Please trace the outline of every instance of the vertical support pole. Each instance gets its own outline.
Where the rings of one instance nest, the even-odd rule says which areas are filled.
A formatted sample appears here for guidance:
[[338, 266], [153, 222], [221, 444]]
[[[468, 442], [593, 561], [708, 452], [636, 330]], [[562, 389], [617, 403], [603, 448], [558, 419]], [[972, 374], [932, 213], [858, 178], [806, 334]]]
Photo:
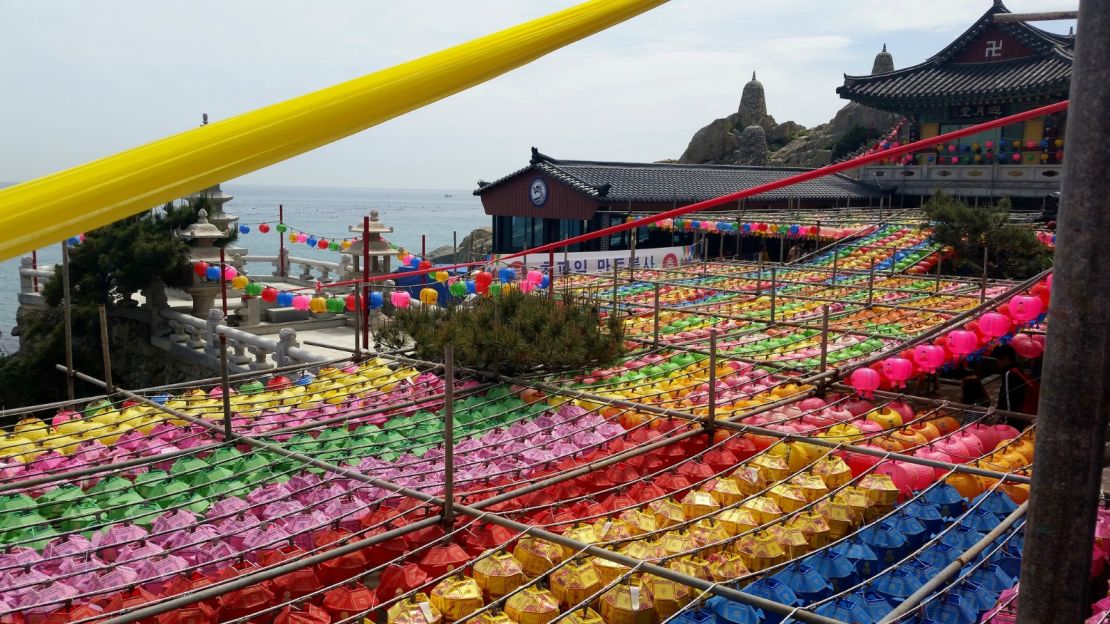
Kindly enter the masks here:
[[725, 250], [724, 243], [724, 237], [723, 233], [718, 232], [719, 243], [719, 247], [718, 260], [724, 260], [724, 248]]
[[770, 271], [770, 320], [773, 324], [776, 319], [777, 289], [776, 278], [776, 268], [772, 267]]
[[554, 269], [554, 249], [550, 249], [548, 256], [548, 281], [549, 279], [547, 296], [549, 300], [553, 301], [554, 297], [555, 272]]
[[868, 279], [868, 292], [867, 307], [870, 308], [873, 304], [875, 269], [875, 260], [871, 258]]
[[225, 274], [225, 249], [220, 247], [219, 252], [220, 274], [219, 278], [221, 293], [222, 312], [226, 320], [228, 312], [227, 303], [227, 286]]
[[70, 273], [68, 242], [62, 241], [62, 266], [64, 326], [67, 387], [67, 398], [72, 401], [75, 397], [74, 384], [73, 344], [71, 310]]
[[638, 235], [638, 228], [630, 229], [630, 251], [629, 268], [628, 283], [631, 284], [634, 282], [634, 273], [636, 262], [636, 247]]
[[[279, 275], [282, 277], [286, 277], [285, 253], [285, 234], [275, 227], [275, 231], [279, 239]], [[279, 204], [279, 224], [284, 224], [284, 217], [283, 204]]]
[[[37, 270], [38, 268], [37, 254], [37, 250], [32, 250], [31, 254], [32, 262], [32, 269]], [[33, 292], [38, 293], [39, 291], [39, 286], [38, 279], [37, 275], [32, 276]]]
[[762, 283], [763, 263], [762, 254], [760, 254], [757, 261], [757, 276], [756, 295], [759, 296], [762, 294]]
[[103, 372], [106, 392], [110, 394], [115, 391], [113, 382], [110, 355], [110, 348], [106, 309], [105, 305], [102, 304], [98, 306]]
[[613, 272], [612, 299], [612, 309], [611, 314], [615, 315], [617, 311], [618, 301], [618, 291], [619, 269], [614, 261]]
[[1105, 253], [1104, 233], [1110, 225], [1110, 214], [1100, 209], [1110, 192], [1110, 163], [1103, 156], [1106, 138], [1110, 133], [1110, 16], [1105, 3], [1081, 0], [1065, 141], [1070, 151], [1065, 163], [1063, 195], [1059, 211], [1053, 289], [1040, 395], [1036, 458], [1021, 566], [1021, 608], [1017, 618], [1020, 624], [1080, 622], [1090, 615], [1089, 573], [1095, 523], [1100, 494], [1104, 447], [1110, 406], [1110, 370], [1104, 354], [1110, 352], [1110, 309], [1106, 305], [1106, 293], [1097, 287], [1110, 283], [1110, 255]]
[[653, 349], [659, 349], [660, 318], [660, 293], [661, 287], [659, 283], [655, 283], [654, 287], [653, 304]]
[[704, 233], [702, 240], [702, 248], [703, 268], [702, 272], [703, 278], [708, 272], [708, 247], [709, 243], [708, 238], [708, 233]]
[[940, 293], [941, 276], [942, 272], [943, 257], [938, 251], [938, 258], [936, 276], [935, 275], [934, 293]]
[[779, 262], [780, 264], [785, 262], [785, 249], [786, 235], [784, 231], [781, 231], [780, 227], [780, 245]]
[[[363, 223], [362, 254], [362, 263], [363, 283], [368, 298], [369, 296], [370, 257], [369, 250], [369, 216], [364, 214]], [[362, 316], [362, 348], [369, 352], [369, 315], [367, 309]]]
[[827, 368], [828, 338], [829, 326], [829, 318], [830, 310], [828, 305], [822, 305], [822, 312], [821, 338], [820, 361], [820, 372], [825, 372]]
[[894, 252], [891, 256], [890, 276], [893, 277], [896, 272], [896, 262], [897, 264], [896, 256], [899, 251], [897, 247], [895, 247]]
[[443, 523], [446, 530], [450, 531], [454, 524], [454, 419], [453, 415], [454, 373], [453, 350], [452, 345], [445, 345], [444, 350], [445, 383], [444, 396], [444, 496]]
[[715, 425], [716, 415], [716, 394], [717, 372], [717, 347], [718, 329], [711, 329], [709, 337], [709, 352], [708, 391], [708, 397], [707, 428], [711, 436]]
[[988, 276], [989, 246], [985, 245], [984, 247], [983, 260], [983, 268], [981, 282], [980, 303], [985, 302], [987, 288]]
[[456, 264], [460, 263], [458, 256], [458, 249], [457, 230], [453, 230], [453, 242], [452, 263]]
[[219, 333], [220, 349], [220, 365], [223, 413], [224, 437], [225, 441], [229, 441], [234, 438], [230, 402], [230, 391], [227, 350], [227, 342], [226, 335]]
[[354, 316], [354, 325], [355, 359], [358, 363], [362, 361], [362, 350], [360, 336], [360, 331], [362, 324], [362, 301], [364, 284], [356, 284], [354, 290], [354, 304], [353, 308]]
[[[426, 235], [421, 233], [421, 258], [425, 260], [430, 262], [426, 257]], [[421, 274], [421, 283], [427, 285], [427, 273]]]

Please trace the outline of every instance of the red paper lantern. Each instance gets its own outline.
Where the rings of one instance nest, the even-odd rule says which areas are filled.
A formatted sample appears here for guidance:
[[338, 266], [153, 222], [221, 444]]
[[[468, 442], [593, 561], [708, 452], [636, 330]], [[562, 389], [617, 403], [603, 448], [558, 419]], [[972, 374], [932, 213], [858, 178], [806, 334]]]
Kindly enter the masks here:
[[[323, 609], [335, 620], [345, 620], [358, 614], [363, 614], [377, 606], [378, 600], [376, 594], [361, 584], [353, 583], [333, 589], [325, 593], [322, 603]], [[366, 613], [366, 617], [373, 620], [373, 615]]]
[[1011, 327], [1011, 322], [1009, 318], [997, 312], [988, 312], [981, 316], [979, 320], [979, 329], [983, 334], [992, 338], [1000, 337], [1008, 333]]
[[197, 276], [204, 277], [206, 274], [208, 266], [209, 266], [207, 262], [201, 261], [193, 264], [193, 271]]
[[274, 624], [329, 624], [333, 621], [330, 615], [323, 609], [310, 603], [304, 605], [295, 610], [291, 607], [286, 607], [281, 610], [275, 619]]
[[278, 290], [273, 287], [266, 287], [262, 290], [261, 295], [262, 300], [268, 303], [275, 303], [278, 295]]
[[413, 564], [391, 564], [382, 571], [377, 590], [378, 595], [384, 600], [391, 599], [396, 596], [413, 590], [427, 582], [430, 578], [424, 570]]
[[270, 230], [270, 226], [267, 224], [263, 223], [258, 226], [258, 229], [260, 233], [268, 233]]

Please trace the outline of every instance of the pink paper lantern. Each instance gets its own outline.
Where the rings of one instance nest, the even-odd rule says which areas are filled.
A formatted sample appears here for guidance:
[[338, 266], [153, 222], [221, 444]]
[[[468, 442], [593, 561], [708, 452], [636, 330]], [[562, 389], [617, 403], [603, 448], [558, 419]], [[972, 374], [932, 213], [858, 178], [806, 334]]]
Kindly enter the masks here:
[[293, 298], [292, 306], [297, 310], [308, 310], [311, 298], [306, 295], [298, 295]]
[[234, 266], [227, 265], [223, 269], [223, 276], [225, 280], [229, 281], [235, 278], [238, 274], [238, 272]]
[[1022, 158], [1020, 153], [1015, 153], [1013, 154], [1012, 155], [1012, 160], [1015, 162], [1020, 162]]
[[542, 281], [544, 276], [542, 272], [537, 270], [529, 270], [527, 273], [527, 281], [535, 285], [539, 285]]
[[913, 373], [913, 366], [911, 362], [903, 358], [893, 357], [882, 360], [882, 365], [883, 375], [892, 381], [896, 387], [901, 388], [906, 386], [905, 381], [909, 379]]
[[979, 328], [982, 333], [992, 338], [1000, 337], [1008, 333], [1011, 327], [1011, 322], [1009, 318], [1004, 315], [997, 312], [988, 312], [981, 316], [979, 320]]
[[874, 390], [879, 388], [881, 381], [880, 375], [874, 370], [867, 368], [860, 368], [852, 372], [849, 378], [849, 383], [863, 398], [872, 398]]
[[402, 291], [395, 291], [391, 293], [390, 298], [392, 305], [399, 308], [405, 308], [409, 307], [411, 297], [408, 292]]
[[1010, 344], [1019, 356], [1030, 359], [1038, 357], [1042, 354], [1044, 349], [1043, 344], [1034, 340], [1028, 334], [1020, 333], [1015, 335]]
[[296, 234], [296, 240], [297, 242], [302, 244], [306, 242], [308, 237], [305, 233], [300, 233]]
[[1018, 322], [1023, 323], [1030, 321], [1036, 318], [1041, 314], [1043, 307], [1042, 301], [1037, 297], [1026, 295], [1019, 295], [1012, 298], [1009, 304], [1009, 309], [1011, 317]]
[[954, 156], [950, 158], [950, 163], [954, 165], [959, 163], [959, 158], [955, 156]]
[[931, 374], [933, 373], [944, 364], [945, 354], [944, 349], [938, 346], [930, 344], [925, 344], [914, 347], [913, 354], [913, 358], [918, 367], [924, 371]]
[[974, 332], [963, 330], [954, 330], [947, 335], [946, 342], [949, 351], [959, 357], [963, 357], [973, 352], [978, 347], [978, 338]]

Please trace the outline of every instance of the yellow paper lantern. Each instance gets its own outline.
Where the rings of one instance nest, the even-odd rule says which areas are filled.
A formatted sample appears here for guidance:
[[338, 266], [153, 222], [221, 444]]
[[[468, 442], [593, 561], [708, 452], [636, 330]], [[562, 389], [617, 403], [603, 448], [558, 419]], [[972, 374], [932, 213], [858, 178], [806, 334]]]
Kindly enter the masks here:
[[543, 575], [564, 559], [562, 548], [553, 543], [530, 536], [525, 536], [518, 541], [513, 553], [519, 562], [526, 577], [533, 578]]
[[695, 554], [690, 555], [668, 560], [665, 565], [668, 569], [704, 580], [709, 580], [711, 575], [709, 561]]
[[491, 608], [473, 617], [466, 620], [465, 624], [518, 624], [511, 619], [508, 615], [501, 611]]
[[314, 313], [323, 313], [327, 311], [327, 301], [325, 297], [316, 296], [311, 299], [309, 303], [309, 310]]
[[813, 466], [812, 473], [819, 477], [824, 481], [827, 488], [831, 490], [847, 484], [852, 480], [851, 468], [840, 457], [829, 455], [817, 461]]
[[770, 491], [770, 497], [783, 512], [790, 513], [798, 510], [805, 506], [808, 502], [806, 496], [798, 486], [792, 485], [785, 483], [781, 483], [772, 487]]
[[638, 584], [626, 582], [621, 582], [601, 596], [601, 616], [609, 624], [654, 624], [657, 616], [651, 595]]
[[505, 611], [510, 618], [520, 624], [546, 624], [556, 618], [559, 614], [559, 604], [557, 598], [549, 591], [533, 585], [513, 594], [506, 600]]
[[231, 284], [234, 288], [242, 290], [247, 286], [250, 280], [245, 275], [239, 274], [231, 279]]
[[732, 477], [738, 485], [742, 494], [746, 496], [752, 496], [758, 494], [764, 490], [768, 485], [767, 481], [759, 467], [748, 464], [740, 467], [732, 473]]
[[707, 518], [697, 521], [689, 530], [691, 536], [698, 545], [703, 549], [702, 552], [709, 553], [717, 552], [724, 548], [724, 543], [730, 536], [727, 530], [722, 523], [717, 521], [713, 518]]
[[764, 533], [760, 533], [743, 537], [736, 543], [734, 550], [741, 558], [746, 567], [752, 572], [758, 572], [785, 561], [785, 553], [773, 537]]
[[587, 606], [583, 606], [568, 613], [564, 616], [562, 622], [569, 624], [604, 624], [604, 622], [599, 614], [595, 611]]
[[443, 614], [449, 620], [458, 620], [466, 617], [483, 606], [482, 589], [474, 579], [459, 574], [443, 580], [433, 588], [430, 596], [431, 604]]
[[596, 592], [602, 587], [601, 578], [596, 569], [589, 561], [573, 561], [555, 570], [550, 576], [550, 591], [556, 597], [563, 608], [570, 608], [581, 603]]
[[640, 535], [656, 531], [658, 527], [655, 515], [650, 511], [638, 508], [623, 511], [619, 517], [630, 526], [636, 535]]
[[514, 556], [504, 551], [499, 551], [474, 563], [472, 570], [472, 576], [479, 586], [491, 600], [496, 600], [514, 591], [524, 583], [524, 575], [519, 562]]
[[715, 512], [720, 509], [720, 505], [710, 492], [696, 490], [691, 490], [683, 497], [682, 502], [684, 517], [687, 521], [702, 517]]
[[657, 526], [660, 528], [668, 528], [684, 521], [685, 517], [683, 506], [669, 497], [653, 501], [648, 506], [655, 515]]
[[690, 588], [672, 581], [655, 576], [644, 574], [639, 580], [640, 587], [648, 593], [653, 603], [656, 614], [660, 621], [666, 620], [675, 614], [683, 607], [691, 601], [693, 596]]
[[753, 458], [750, 463], [759, 469], [765, 480], [769, 483], [775, 483], [786, 479], [790, 472], [789, 465], [783, 457], [769, 453], [764, 453]]
[[748, 500], [743, 503], [741, 507], [751, 510], [755, 515], [760, 524], [767, 524], [781, 517], [782, 511], [774, 501], [768, 497], [760, 496]]
[[786, 527], [800, 531], [808, 542], [811, 548], [818, 548], [830, 544], [830, 526], [822, 515], [814, 511], [808, 511], [797, 514], [787, 521]]
[[443, 270], [434, 272], [434, 277], [437, 282], [442, 283], [446, 282], [449, 278], [449, 275], [447, 271], [441, 271]]
[[427, 595], [423, 593], [417, 593], [391, 606], [387, 611], [387, 624], [440, 624], [443, 620], [443, 615], [435, 606], [431, 604]]
[[900, 494], [899, 490], [889, 475], [876, 473], [873, 472], [864, 476], [858, 483], [858, 487], [863, 490], [870, 504], [889, 508], [896, 504]]
[[427, 306], [435, 305], [438, 299], [438, 292], [432, 288], [422, 288], [419, 294], [419, 299], [421, 303]]
[[809, 473], [800, 473], [790, 479], [790, 484], [798, 487], [808, 502], [814, 502], [827, 495], [829, 490], [825, 483], [819, 476]]
[[45, 422], [38, 418], [34, 417], [29, 417], [21, 420], [17, 423], [13, 429], [13, 433], [21, 437], [34, 441], [40, 440], [46, 436], [51, 432], [50, 428]]
[[740, 507], [725, 510], [718, 514], [716, 518], [730, 536], [736, 536], [756, 528], [762, 524], [759, 518], [759, 514], [750, 508]]
[[738, 503], [743, 500], [745, 496], [740, 487], [740, 485], [735, 478], [729, 477], [723, 477], [715, 480], [711, 489], [710, 493], [720, 506], [724, 507]]
[[629, 567], [609, 560], [596, 557], [591, 557], [590, 562], [597, 572], [603, 585], [614, 581], [630, 570]]
[[707, 558], [709, 574], [709, 580], [716, 582], [727, 582], [738, 578], [748, 574], [749, 571], [741, 556], [732, 552], [720, 552], [708, 555]]

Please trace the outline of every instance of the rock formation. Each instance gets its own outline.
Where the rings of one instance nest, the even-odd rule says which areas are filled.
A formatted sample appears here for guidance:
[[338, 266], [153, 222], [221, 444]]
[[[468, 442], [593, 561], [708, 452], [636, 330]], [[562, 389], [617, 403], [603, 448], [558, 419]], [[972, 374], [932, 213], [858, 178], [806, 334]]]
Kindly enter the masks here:
[[434, 263], [450, 263], [467, 262], [477, 260], [491, 253], [492, 249], [492, 227], [482, 227], [472, 231], [459, 242], [457, 259], [453, 253], [453, 247], [449, 245], [440, 246], [430, 251], [427, 257]]
[[[714, 121], [696, 132], [678, 162], [694, 164], [774, 165], [783, 166], [819, 167], [852, 153], [869, 141], [887, 132], [897, 121], [897, 115], [852, 103], [845, 105], [829, 122], [810, 129], [791, 121], [778, 124], [768, 113], [764, 89], [753, 71], [752, 80], [743, 87], [740, 105], [736, 113]], [[882, 51], [875, 56], [872, 74], [894, 71], [893, 58], [884, 44]], [[763, 130], [761, 137], [753, 127]], [[759, 148], [762, 138], [763, 154]]]

